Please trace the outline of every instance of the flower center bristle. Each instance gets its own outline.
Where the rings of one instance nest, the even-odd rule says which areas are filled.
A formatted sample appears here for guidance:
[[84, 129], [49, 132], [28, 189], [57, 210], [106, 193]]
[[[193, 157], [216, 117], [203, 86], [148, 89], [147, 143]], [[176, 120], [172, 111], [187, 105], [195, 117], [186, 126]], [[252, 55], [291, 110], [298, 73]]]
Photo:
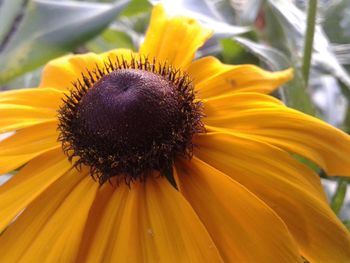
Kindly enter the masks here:
[[85, 165], [90, 167], [91, 174], [99, 179], [101, 184], [113, 177], [122, 178], [128, 183], [137, 179], [144, 179], [148, 171], [157, 170], [163, 175], [170, 170], [174, 159], [177, 155], [190, 156], [192, 149], [191, 141], [194, 134], [205, 131], [201, 122], [202, 112], [200, 102], [196, 102], [193, 87], [188, 76], [167, 65], [156, 64], [155, 59], [151, 62], [144, 58], [133, 58], [129, 64], [123, 59], [117, 58], [115, 63], [109, 61], [103, 69], [97, 67], [94, 71], [83, 77], [83, 81], [78, 81], [71, 93], [64, 101], [64, 105], [59, 110], [59, 123], [60, 139], [64, 150], [71, 161], [76, 156], [75, 166]]

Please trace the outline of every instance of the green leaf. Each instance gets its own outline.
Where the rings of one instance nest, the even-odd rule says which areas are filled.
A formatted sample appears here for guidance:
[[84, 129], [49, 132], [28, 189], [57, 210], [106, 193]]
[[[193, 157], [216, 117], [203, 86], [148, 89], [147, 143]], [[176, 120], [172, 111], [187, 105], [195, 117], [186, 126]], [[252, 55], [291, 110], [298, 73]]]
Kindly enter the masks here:
[[272, 70], [282, 70], [291, 67], [291, 63], [289, 60], [283, 53], [276, 49], [262, 44], [257, 43], [247, 39], [240, 37], [233, 37], [233, 40], [240, 44], [242, 46], [247, 50], [256, 56]]
[[173, 172], [172, 166], [169, 166], [168, 169], [167, 168], [165, 172], [164, 170], [164, 175], [170, 184], [177, 190], [178, 190], [178, 188]]
[[23, 14], [22, 13], [25, 6], [28, 1], [26, 0], [4, 0], [0, 6], [0, 25], [1, 23], [0, 32], [0, 51], [4, 45], [6, 40], [9, 38], [10, 34], [15, 29], [16, 25], [20, 19]]
[[332, 198], [331, 203], [331, 207], [333, 211], [337, 214], [340, 212], [342, 206], [346, 195], [347, 187], [347, 179], [342, 177], [338, 179], [337, 188], [335, 193]]
[[227, 39], [222, 39], [219, 41], [221, 45], [222, 52], [221, 53], [222, 58], [221, 58], [224, 63], [231, 64], [257, 64], [259, 63], [259, 59], [255, 56], [250, 53], [252, 52], [247, 52], [245, 48], [236, 41], [232, 39], [226, 38]]
[[302, 163], [309, 167], [311, 169], [316, 173], [320, 175], [321, 177], [325, 177], [326, 176], [323, 171], [317, 164], [310, 160], [300, 155], [294, 153], [290, 153], [292, 157], [296, 159], [297, 161]]
[[16, 89], [29, 88], [38, 87], [40, 80], [43, 67], [40, 67], [35, 70], [24, 74], [23, 74], [9, 82], [5, 85], [0, 87], [0, 90], [9, 90]]
[[[101, 52], [117, 48], [125, 48], [133, 50], [137, 50], [144, 37], [145, 32], [147, 28], [150, 17], [150, 10], [151, 12], [150, 4], [145, 0], [133, 0], [130, 4], [120, 15], [117, 20], [112, 23], [104, 32], [97, 37], [88, 42], [85, 46], [91, 51], [96, 52]], [[136, 3], [140, 3], [140, 6], [136, 7]], [[139, 7], [145, 7], [142, 9]], [[144, 3], [145, 1], [147, 5]]]
[[0, 55], [0, 83], [5, 83], [25, 72], [33, 70], [51, 59], [68, 52], [95, 36], [108, 26], [127, 4], [129, 0], [123, 0], [113, 4], [89, 3], [68, 1], [58, 2], [43, 0], [35, 0], [29, 3], [27, 10], [17, 30]]
[[349, 232], [350, 230], [350, 220], [346, 220], [344, 221], [343, 222], [343, 223], [348, 230]]
[[116, 30], [110, 28], [106, 30], [100, 35], [100, 36], [90, 41], [86, 44], [86, 46], [89, 50], [90, 51], [97, 53], [101, 53], [112, 49], [119, 48], [126, 48], [134, 50], [134, 47], [133, 42], [131, 38], [128, 33]]
[[149, 2], [148, 0], [131, 0], [131, 1], [127, 8], [125, 8], [121, 14], [121, 16], [133, 16], [137, 15], [141, 13], [148, 12], [150, 11], [152, 6]]
[[324, 19], [322, 21], [323, 27], [327, 34], [327, 38], [328, 36], [332, 43], [342, 43], [346, 44], [350, 42], [350, 36], [349, 32], [350, 24], [349, 14], [350, 8], [350, 2], [347, 0], [338, 0], [331, 4], [325, 11]]
[[[344, 121], [341, 127], [341, 129], [348, 133], [350, 133], [350, 107], [348, 106], [346, 110], [345, 117]], [[350, 102], [350, 91], [343, 83], [339, 82], [339, 86], [341, 89], [342, 93], [347, 101]]]

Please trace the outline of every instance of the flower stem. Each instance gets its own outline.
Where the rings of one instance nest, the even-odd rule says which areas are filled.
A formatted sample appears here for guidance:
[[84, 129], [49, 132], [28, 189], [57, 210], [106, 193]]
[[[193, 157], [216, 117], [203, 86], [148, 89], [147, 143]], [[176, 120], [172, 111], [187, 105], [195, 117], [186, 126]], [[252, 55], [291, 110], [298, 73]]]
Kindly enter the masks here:
[[348, 182], [346, 178], [342, 178], [342, 176], [338, 181], [336, 191], [332, 198], [331, 203], [331, 207], [333, 211], [337, 214], [339, 213], [343, 205], [347, 190], [347, 182]]
[[307, 88], [309, 77], [309, 75], [311, 62], [313, 47], [313, 41], [314, 37], [315, 25], [317, 9], [317, 0], [309, 0], [308, 10], [307, 21], [306, 35], [305, 36], [304, 49], [303, 60], [302, 71], [306, 86]]

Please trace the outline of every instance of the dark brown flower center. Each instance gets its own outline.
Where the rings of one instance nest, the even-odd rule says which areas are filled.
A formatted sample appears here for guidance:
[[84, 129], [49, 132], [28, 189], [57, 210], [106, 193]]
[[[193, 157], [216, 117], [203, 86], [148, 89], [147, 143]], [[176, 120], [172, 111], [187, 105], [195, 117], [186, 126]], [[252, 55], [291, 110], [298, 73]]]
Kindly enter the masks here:
[[75, 128], [84, 132], [84, 140], [93, 141], [99, 146], [104, 147], [106, 141], [119, 148], [125, 146], [129, 148], [149, 148], [155, 142], [160, 140], [165, 141], [171, 140], [172, 132], [179, 124], [179, 114], [180, 106], [174, 94], [174, 89], [173, 85], [157, 74], [145, 71], [133, 69], [123, 69], [111, 73], [105, 76], [101, 79], [85, 94], [77, 108], [77, 117], [74, 121]]
[[113, 176], [124, 179], [128, 183], [136, 179], [143, 179], [149, 170], [158, 170], [163, 175], [170, 171], [174, 158], [179, 155], [190, 156], [192, 148], [191, 140], [194, 134], [203, 131], [201, 120], [201, 106], [195, 99], [193, 88], [188, 77], [176, 70], [166, 65], [158, 66], [145, 60], [135, 60], [130, 63], [108, 63], [104, 69], [98, 69], [88, 77], [84, 76], [82, 82], [78, 82], [63, 106], [59, 112], [60, 125], [59, 123], [60, 137], [64, 150], [70, 158], [78, 157], [75, 166], [86, 165], [91, 168], [92, 175], [98, 177], [101, 184]]

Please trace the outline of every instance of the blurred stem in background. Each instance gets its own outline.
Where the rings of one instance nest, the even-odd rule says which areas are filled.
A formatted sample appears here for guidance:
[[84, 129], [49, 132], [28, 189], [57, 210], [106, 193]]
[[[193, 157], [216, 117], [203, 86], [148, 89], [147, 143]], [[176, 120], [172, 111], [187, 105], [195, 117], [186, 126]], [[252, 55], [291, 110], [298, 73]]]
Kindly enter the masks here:
[[333, 211], [338, 215], [343, 205], [347, 190], [347, 182], [348, 182], [347, 178], [341, 177], [338, 180], [337, 187], [336, 191], [332, 198], [331, 203], [331, 207]]
[[317, 10], [317, 0], [309, 0], [308, 8], [307, 21], [306, 35], [305, 36], [304, 49], [303, 60], [302, 71], [305, 82], [306, 88], [308, 85], [309, 75], [313, 49], [313, 42], [314, 38], [315, 26]]

